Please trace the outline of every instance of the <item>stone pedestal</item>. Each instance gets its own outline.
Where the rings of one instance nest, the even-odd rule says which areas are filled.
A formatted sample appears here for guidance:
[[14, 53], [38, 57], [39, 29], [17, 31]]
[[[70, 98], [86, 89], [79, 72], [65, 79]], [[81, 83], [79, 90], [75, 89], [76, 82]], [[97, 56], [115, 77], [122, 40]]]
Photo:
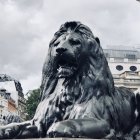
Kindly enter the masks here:
[[33, 139], [15, 139], [18, 140], [106, 140], [104, 139], [93, 139], [79, 138], [35, 138]]

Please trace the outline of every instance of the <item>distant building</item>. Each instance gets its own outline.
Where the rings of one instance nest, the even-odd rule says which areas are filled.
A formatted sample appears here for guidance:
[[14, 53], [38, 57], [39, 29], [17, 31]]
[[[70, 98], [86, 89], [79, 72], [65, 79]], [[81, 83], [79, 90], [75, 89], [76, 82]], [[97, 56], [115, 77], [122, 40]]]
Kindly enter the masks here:
[[20, 117], [24, 120], [26, 119], [26, 115], [25, 111], [26, 107], [26, 98], [25, 100], [24, 96], [19, 96], [18, 101], [18, 113]]
[[126, 87], [132, 90], [133, 91], [139, 91], [140, 93], [140, 71], [136, 72], [131, 71], [127, 71], [121, 74], [119, 74], [113, 75], [114, 79], [115, 85], [119, 87], [122, 86]]
[[132, 89], [133, 91], [138, 90], [140, 91], [140, 52], [137, 50], [131, 50], [123, 49], [125, 50], [119, 49], [104, 49], [104, 51], [106, 58], [107, 58], [110, 69], [113, 75], [114, 81], [116, 86], [123, 86]]
[[[26, 98], [25, 100], [24, 96], [20, 82], [9, 76], [5, 74], [0, 74], [0, 89], [6, 89], [6, 94], [8, 93], [10, 94], [10, 98], [13, 100], [6, 100], [5, 98], [1, 99], [4, 100], [2, 101], [6, 103], [6, 102], [8, 103], [4, 105], [7, 107], [8, 111], [10, 110], [11, 111], [9, 112], [14, 114], [15, 113], [20, 116], [23, 120], [26, 118], [25, 112], [26, 104]], [[8, 115], [4, 110], [3, 115], [7, 116], [5, 115]], [[1, 116], [1, 111], [0, 114]]]
[[4, 118], [9, 114], [19, 115], [18, 114], [18, 110], [14, 100], [11, 98], [11, 93], [7, 92], [6, 89], [1, 88], [0, 91], [0, 118]]

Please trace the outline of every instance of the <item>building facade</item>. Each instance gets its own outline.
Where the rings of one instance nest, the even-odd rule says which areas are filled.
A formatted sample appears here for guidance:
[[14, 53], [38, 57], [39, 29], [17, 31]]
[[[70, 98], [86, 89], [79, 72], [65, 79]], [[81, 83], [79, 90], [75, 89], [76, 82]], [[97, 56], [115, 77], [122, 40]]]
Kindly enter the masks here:
[[123, 50], [119, 48], [120, 49], [104, 49], [104, 52], [106, 57], [111, 71], [113, 75], [115, 86], [123, 86], [132, 89], [134, 91], [140, 90], [140, 52], [137, 50], [126, 50], [128, 49]]
[[7, 90], [5, 91], [2, 90], [2, 92], [6, 92], [6, 94], [10, 93], [10, 99], [4, 98], [5, 97], [1, 98], [1, 101], [6, 104], [3, 105], [4, 107], [2, 111], [2, 114], [0, 111], [0, 115], [5, 116], [7, 116], [9, 114], [13, 114], [13, 115], [15, 114], [19, 116], [22, 120], [25, 120], [26, 118], [25, 110], [26, 106], [26, 98], [25, 100], [24, 96], [20, 82], [9, 76], [5, 74], [0, 74], [0, 89], [2, 89]]
[[11, 114], [18, 115], [18, 110], [15, 102], [13, 98], [12, 100], [11, 94], [12, 93], [10, 93], [5, 89], [1, 88], [0, 91], [0, 118], [4, 118], [8, 115]]

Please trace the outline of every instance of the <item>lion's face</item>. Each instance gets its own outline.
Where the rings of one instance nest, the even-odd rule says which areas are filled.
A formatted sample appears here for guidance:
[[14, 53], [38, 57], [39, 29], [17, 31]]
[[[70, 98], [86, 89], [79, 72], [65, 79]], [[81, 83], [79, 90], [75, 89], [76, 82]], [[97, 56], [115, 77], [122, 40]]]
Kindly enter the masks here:
[[69, 77], [73, 75], [74, 73], [78, 68], [78, 64], [79, 54], [81, 54], [83, 43], [82, 35], [81, 37], [78, 33], [68, 33], [60, 36], [54, 43], [52, 48], [51, 55], [57, 60], [57, 64], [56, 66], [59, 77]]
[[[55, 64], [54, 66], [56, 70], [56, 72], [59, 78], [63, 78], [70, 77], [81, 68], [81, 64], [83, 66], [85, 62], [89, 60], [87, 60], [92, 50], [93, 51], [93, 46], [97, 46], [94, 49], [95, 50], [97, 49], [98, 43], [92, 37], [92, 42], [89, 38], [87, 34], [88, 31], [89, 33], [89, 29], [86, 28], [88, 27], [83, 26], [81, 28], [80, 26], [77, 30], [73, 30], [69, 28], [68, 27], [65, 31], [61, 31], [60, 29], [59, 34], [57, 31], [57, 36], [52, 42], [50, 46], [50, 52], [51, 58], [54, 58]], [[92, 45], [92, 49], [91, 48]]]

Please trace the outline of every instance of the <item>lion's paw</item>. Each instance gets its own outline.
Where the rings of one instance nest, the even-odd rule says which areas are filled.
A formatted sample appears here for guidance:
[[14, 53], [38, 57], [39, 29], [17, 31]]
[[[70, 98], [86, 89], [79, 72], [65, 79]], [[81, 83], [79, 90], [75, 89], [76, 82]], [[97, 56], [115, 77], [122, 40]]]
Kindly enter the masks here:
[[63, 122], [58, 122], [54, 124], [49, 128], [49, 130], [47, 132], [47, 136], [52, 137], [77, 137], [75, 132], [74, 128], [67, 125]]
[[4, 134], [4, 132], [1, 128], [0, 130], [0, 139], [3, 138]]
[[0, 129], [0, 139], [5, 138], [10, 138], [11, 135], [12, 137], [12, 128], [8, 128], [4, 129]]

